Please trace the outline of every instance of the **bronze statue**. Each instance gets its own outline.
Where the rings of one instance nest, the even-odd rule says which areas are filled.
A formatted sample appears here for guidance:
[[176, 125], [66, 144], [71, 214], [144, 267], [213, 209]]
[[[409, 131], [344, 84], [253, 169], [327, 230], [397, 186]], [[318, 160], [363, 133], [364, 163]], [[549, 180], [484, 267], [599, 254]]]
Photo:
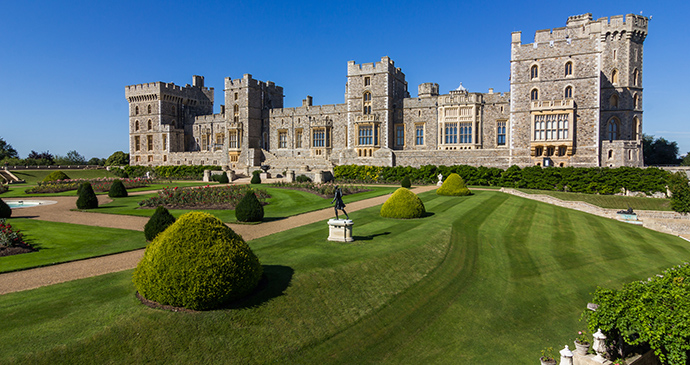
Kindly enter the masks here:
[[336, 185], [335, 190], [334, 198], [331, 204], [335, 203], [335, 209], [336, 219], [340, 219], [338, 217], [338, 210], [342, 210], [343, 212], [346, 216], [349, 221], [349, 217], [348, 215], [344, 209], [345, 205], [342, 200], [342, 192], [338, 185]]

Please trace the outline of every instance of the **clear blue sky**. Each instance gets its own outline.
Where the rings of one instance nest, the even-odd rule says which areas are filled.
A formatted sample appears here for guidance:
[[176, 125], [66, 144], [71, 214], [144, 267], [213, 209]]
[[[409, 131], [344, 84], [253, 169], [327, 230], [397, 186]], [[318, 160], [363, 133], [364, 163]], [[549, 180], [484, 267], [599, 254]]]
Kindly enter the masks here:
[[0, 137], [12, 145], [23, 159], [33, 150], [62, 155], [73, 149], [86, 157], [107, 157], [116, 150], [128, 151], [128, 107], [123, 93], [126, 85], [159, 81], [188, 84], [193, 74], [205, 75], [205, 85], [216, 89], [215, 112], [223, 101], [224, 78], [252, 74], [255, 78], [284, 86], [285, 107], [299, 106], [306, 95], [313, 95], [315, 104], [344, 103], [347, 60], [363, 63], [378, 61], [383, 56], [390, 56], [406, 75], [411, 95], [415, 96], [419, 82], [437, 82], [444, 94], [462, 84], [471, 91], [485, 92], [491, 87], [498, 91], [509, 91], [509, 66], [511, 31], [523, 31], [522, 43], [532, 43], [535, 30], [565, 26], [567, 16], [591, 12], [595, 18], [631, 13], [653, 16], [645, 43], [644, 64], [643, 132], [678, 142], [681, 154], [690, 151], [690, 114], [685, 110], [690, 82], [690, 38], [687, 30], [690, 13], [689, 1], [581, 1], [537, 3], [498, 1], [489, 2], [433, 1], [354, 1], [342, 2], [318, 1], [171, 1], [167, 2], [131, 1], [5, 1], [0, 16]]

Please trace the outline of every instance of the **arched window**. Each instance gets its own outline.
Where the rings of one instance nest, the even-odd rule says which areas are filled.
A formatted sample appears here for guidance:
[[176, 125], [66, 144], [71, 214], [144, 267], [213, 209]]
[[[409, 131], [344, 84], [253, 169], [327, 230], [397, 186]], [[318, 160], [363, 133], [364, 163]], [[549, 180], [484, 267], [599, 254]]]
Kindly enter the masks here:
[[530, 70], [530, 78], [533, 79], [538, 78], [539, 70], [537, 65], [533, 65]]
[[608, 137], [609, 141], [617, 140], [619, 137], [620, 123], [617, 118], [613, 117], [608, 122], [607, 129]]
[[135, 130], [138, 131], [139, 129], [139, 121], [137, 120], [135, 120]]
[[234, 115], [233, 120], [236, 124], [237, 123], [239, 122], [239, 118], [240, 114], [239, 113], [239, 105], [237, 104], [236, 103], [233, 107], [233, 113]]
[[618, 79], [619, 77], [617, 68], [612, 71], [611, 77], [611, 81], [614, 85], [618, 84]]
[[634, 109], [638, 109], [639, 107], [639, 94], [635, 93], [633, 97], [633, 107]]
[[571, 76], [573, 69], [572, 71], [573, 65], [570, 61], [565, 64], [565, 73], [564, 71], [565, 76]]
[[634, 117], [633, 119], [632, 132], [632, 138], [633, 140], [637, 140], [639, 138], [640, 128], [641, 127], [639, 121], [638, 117]]
[[148, 113], [150, 114], [152, 112], [152, 108], [151, 105], [148, 105]]
[[571, 86], [567, 86], [565, 89], [564, 94], [564, 98], [568, 99], [571, 98], [572, 98], [572, 88]]
[[152, 121], [149, 119], [147, 122], [148, 131], [149, 130], [153, 129], [152, 128]]
[[538, 100], [539, 94], [538, 90], [535, 88], [536, 89], [532, 89], [530, 95], [531, 100]]
[[636, 68], [633, 73], [633, 86], [639, 86], [639, 70]]
[[137, 105], [135, 108], [135, 115], [138, 115], [139, 113], [139, 108]]
[[610, 107], [616, 108], [618, 107], [618, 103], [619, 99], [617, 94], [612, 94], [609, 100], [609, 103]]
[[363, 114], [371, 114], [371, 112], [372, 96], [370, 92], [366, 91], [363, 95]]

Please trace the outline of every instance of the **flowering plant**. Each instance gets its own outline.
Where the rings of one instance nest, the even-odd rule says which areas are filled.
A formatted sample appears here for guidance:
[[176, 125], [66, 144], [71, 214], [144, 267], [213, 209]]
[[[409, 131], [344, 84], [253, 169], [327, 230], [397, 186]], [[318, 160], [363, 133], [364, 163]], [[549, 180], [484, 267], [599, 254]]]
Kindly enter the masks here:
[[13, 231], [12, 227], [4, 218], [0, 220], [0, 246], [9, 247], [14, 247], [20, 245], [27, 245], [23, 241], [23, 237], [19, 230]]
[[590, 342], [589, 336], [588, 336], [586, 331], [578, 331], [578, 336], [577, 336], [575, 341], [580, 344], [583, 345], [588, 345]]
[[[232, 185], [216, 187], [212, 187], [208, 186], [187, 188], [167, 187], [158, 192], [158, 196], [149, 198], [138, 203], [143, 207], [151, 207], [164, 206], [174, 208], [200, 208], [209, 207], [231, 209], [238, 203], [250, 188], [248, 185]], [[271, 197], [268, 193], [262, 190], [254, 189], [254, 193], [263, 204], [266, 199]]]

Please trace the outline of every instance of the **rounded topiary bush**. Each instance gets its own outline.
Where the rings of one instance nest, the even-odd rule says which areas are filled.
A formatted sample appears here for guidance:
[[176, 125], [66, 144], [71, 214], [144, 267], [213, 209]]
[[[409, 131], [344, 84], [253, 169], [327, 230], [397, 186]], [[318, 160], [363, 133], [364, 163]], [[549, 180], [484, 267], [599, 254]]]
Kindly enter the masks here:
[[260, 173], [258, 170], [253, 172], [251, 180], [251, 184], [261, 184], [261, 180]]
[[121, 180], [117, 179], [111, 184], [111, 186], [109, 190], [108, 196], [112, 198], [123, 197], [127, 197], [128, 193], [124, 185]]
[[471, 191], [467, 188], [463, 179], [456, 173], [451, 173], [446, 179], [441, 186], [436, 191], [438, 195], [455, 196], [464, 196], [471, 195]]
[[80, 186], [78, 190], [78, 198], [76, 204], [78, 209], [92, 209], [98, 207], [98, 200], [94, 191], [90, 183], [88, 182], [83, 182]]
[[12, 213], [12, 211], [8, 204], [6, 204], [1, 198], [0, 200], [0, 218], [10, 218]]
[[402, 180], [401, 182], [401, 186], [408, 189], [411, 187], [411, 182], [408, 176], [405, 176]]
[[419, 218], [423, 216], [426, 212], [424, 205], [420, 198], [417, 195], [406, 188], [401, 187], [396, 190], [387, 200], [383, 205], [379, 214], [383, 217], [404, 219]]
[[146, 224], [144, 229], [145, 237], [147, 241], [151, 241], [160, 233], [175, 222], [175, 218], [169, 212], [166, 208], [162, 206], [158, 206], [154, 213]]
[[296, 182], [302, 183], [306, 182], [310, 182], [313, 180], [307, 176], [302, 174], [302, 175], [297, 176], [295, 179]]
[[144, 256], [135, 269], [133, 276], [133, 282], [140, 295], [147, 299], [161, 304], [198, 310], [205, 310], [217, 308], [230, 301], [248, 295], [257, 285], [263, 272], [260, 262], [242, 238], [218, 219], [208, 213], [198, 212], [190, 212], [182, 216], [172, 225], [158, 236], [147, 246]]
[[224, 172], [221, 174], [220, 174], [217, 181], [221, 184], [227, 184], [229, 183], [229, 179], [226, 173]]
[[65, 173], [59, 170], [51, 173], [43, 179], [43, 182], [48, 182], [60, 180], [66, 180], [71, 179]]
[[264, 211], [263, 207], [253, 191], [249, 190], [245, 195], [240, 201], [235, 208], [235, 213], [237, 221], [246, 222], [258, 222], [262, 220], [264, 215]]

